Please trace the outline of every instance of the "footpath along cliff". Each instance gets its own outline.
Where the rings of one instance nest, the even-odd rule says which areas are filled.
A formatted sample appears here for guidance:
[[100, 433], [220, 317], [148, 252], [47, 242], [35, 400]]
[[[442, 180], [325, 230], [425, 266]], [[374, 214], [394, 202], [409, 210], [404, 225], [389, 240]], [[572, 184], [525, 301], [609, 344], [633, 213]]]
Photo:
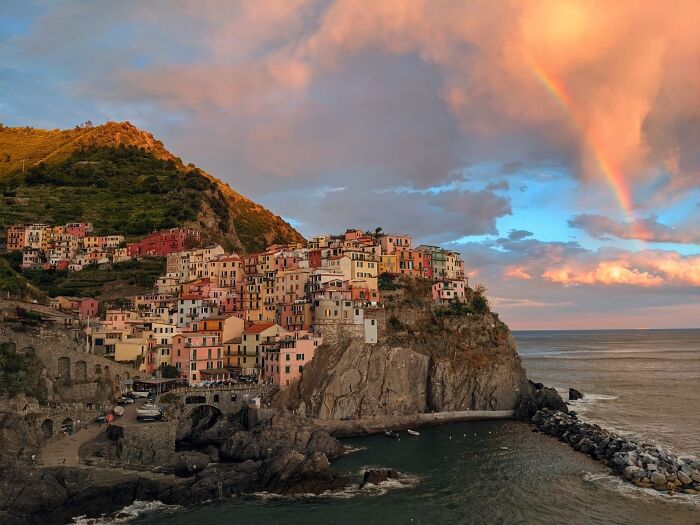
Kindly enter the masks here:
[[313, 361], [306, 366], [301, 381], [282, 391], [274, 404], [319, 419], [371, 418], [424, 413], [475, 410], [514, 410], [522, 393], [528, 391], [529, 385], [509, 329], [489, 308], [483, 292], [468, 291], [468, 302], [446, 306], [435, 305], [431, 297], [430, 282], [422, 279], [399, 278], [383, 284], [382, 297], [385, 307], [365, 310], [365, 316], [377, 319], [378, 343], [366, 343], [354, 333], [351, 324], [321, 327], [325, 343], [317, 349]]

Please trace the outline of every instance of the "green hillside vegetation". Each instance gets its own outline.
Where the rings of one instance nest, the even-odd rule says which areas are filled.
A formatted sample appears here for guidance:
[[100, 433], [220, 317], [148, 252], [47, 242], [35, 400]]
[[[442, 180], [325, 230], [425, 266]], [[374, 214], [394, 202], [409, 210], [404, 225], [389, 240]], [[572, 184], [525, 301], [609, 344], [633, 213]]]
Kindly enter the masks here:
[[195, 220], [205, 200], [220, 213], [222, 226], [226, 227], [228, 216], [223, 196], [214, 183], [203, 176], [195, 169], [188, 172], [180, 171], [173, 160], [163, 161], [137, 148], [121, 146], [117, 148], [93, 148], [74, 152], [68, 159], [57, 164], [39, 164], [28, 169], [21, 178], [22, 183], [15, 185], [14, 178], [3, 190], [4, 204], [0, 210], [0, 226], [40, 219], [54, 225], [78, 220], [92, 222], [97, 233], [121, 233], [128, 237], [142, 236], [156, 229], [174, 227], [182, 223]]
[[260, 251], [270, 244], [302, 240], [301, 235], [279, 217], [233, 190], [227, 185], [192, 165], [184, 165], [182, 161], [167, 151], [161, 142], [130, 124], [110, 122], [96, 127], [86, 125], [70, 130], [47, 131], [30, 128], [0, 128], [0, 236], [9, 224], [24, 222], [45, 222], [56, 224], [78, 221], [92, 221], [98, 233], [122, 234], [132, 241], [156, 229], [184, 226], [200, 229], [206, 241], [218, 242], [228, 249], [245, 252]]
[[[94, 297], [103, 299], [120, 297], [127, 293], [132, 294], [142, 293], [153, 288], [156, 278], [165, 271], [165, 258], [150, 258], [116, 263], [108, 267], [91, 266], [78, 272], [51, 270], [21, 270], [21, 252], [13, 252], [0, 257], [0, 271], [4, 267], [14, 274], [14, 279], [23, 282], [27, 282], [44, 291], [51, 297], [59, 296]], [[11, 274], [8, 278], [8, 284], [12, 284]], [[4, 289], [2, 280], [0, 282], [0, 289]]]

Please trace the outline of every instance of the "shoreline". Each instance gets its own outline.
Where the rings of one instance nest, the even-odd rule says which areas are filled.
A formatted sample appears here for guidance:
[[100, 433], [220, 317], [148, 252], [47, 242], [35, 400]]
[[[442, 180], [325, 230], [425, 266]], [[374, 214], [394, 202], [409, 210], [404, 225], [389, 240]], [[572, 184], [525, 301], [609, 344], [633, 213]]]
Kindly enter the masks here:
[[515, 419], [515, 411], [511, 410], [495, 411], [478, 411], [469, 410], [463, 411], [428, 413], [421, 413], [404, 415], [384, 416], [378, 416], [348, 420], [330, 419], [315, 419], [314, 424], [334, 437], [339, 438], [357, 437], [366, 435], [381, 434], [386, 430], [396, 431], [428, 427], [459, 422], [489, 420], [506, 420]]

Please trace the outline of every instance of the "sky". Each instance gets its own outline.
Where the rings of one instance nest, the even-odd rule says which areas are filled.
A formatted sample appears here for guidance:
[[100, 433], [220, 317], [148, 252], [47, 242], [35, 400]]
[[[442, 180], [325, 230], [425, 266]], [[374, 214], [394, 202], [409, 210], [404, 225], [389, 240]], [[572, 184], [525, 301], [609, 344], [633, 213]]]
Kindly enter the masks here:
[[471, 284], [484, 283], [500, 318], [516, 329], [700, 327], [700, 37], [700, 8], [695, 0], [614, 2], [602, 1], [314, 0], [199, 1], [177, 0], [140, 2], [3, 0], [0, 4], [0, 121], [9, 126], [67, 128], [83, 122], [128, 121], [154, 134], [186, 162], [193, 162], [283, 217], [307, 237], [353, 227], [414, 235], [414, 243], [439, 244], [462, 253]]

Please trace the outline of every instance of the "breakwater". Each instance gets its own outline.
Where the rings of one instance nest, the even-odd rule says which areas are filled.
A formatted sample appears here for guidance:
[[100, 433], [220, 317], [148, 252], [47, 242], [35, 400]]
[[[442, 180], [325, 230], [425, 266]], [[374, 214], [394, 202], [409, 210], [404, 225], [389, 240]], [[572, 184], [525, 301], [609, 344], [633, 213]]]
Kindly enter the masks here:
[[700, 494], [700, 461], [692, 458], [681, 458], [665, 449], [650, 443], [638, 443], [608, 431], [597, 425], [583, 422], [573, 413], [566, 413], [545, 408], [536, 412], [531, 420], [537, 429], [566, 443], [576, 450], [602, 462], [618, 475], [640, 487], [672, 492], [682, 492], [688, 494]]
[[465, 411], [456, 411], [429, 413], [421, 413], [402, 415], [391, 415], [352, 419], [348, 420], [332, 419], [317, 419], [313, 422], [320, 428], [335, 437], [355, 437], [364, 435], [379, 434], [387, 430], [399, 431], [400, 430], [420, 428], [450, 423], [496, 419], [512, 419], [515, 411], [509, 410], [494, 411], [490, 410], [467, 410]]

